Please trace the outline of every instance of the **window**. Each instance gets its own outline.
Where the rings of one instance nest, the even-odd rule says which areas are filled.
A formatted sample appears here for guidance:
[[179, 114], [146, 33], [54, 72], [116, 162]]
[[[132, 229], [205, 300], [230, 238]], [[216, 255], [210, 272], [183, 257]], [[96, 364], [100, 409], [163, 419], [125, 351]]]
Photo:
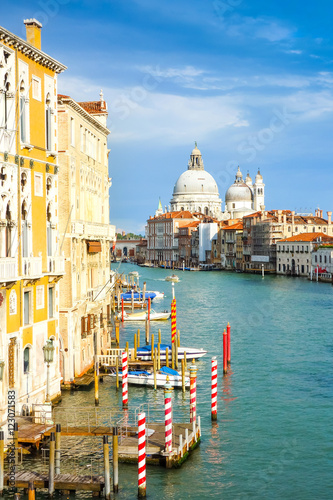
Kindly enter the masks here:
[[317, 255], [315, 255], [315, 261], [317, 264]]
[[35, 99], [41, 101], [41, 79], [33, 75], [32, 78], [32, 95], [33, 99]]
[[52, 287], [51, 286], [48, 290], [48, 313], [49, 318], [53, 318], [54, 316], [54, 288]]
[[35, 196], [43, 196], [43, 177], [41, 173], [34, 172], [34, 176], [35, 192]]
[[70, 142], [71, 146], [75, 146], [75, 124], [74, 119], [72, 116], [70, 119]]
[[23, 359], [24, 366], [23, 367], [24, 374], [25, 374], [29, 373], [30, 369], [30, 347], [26, 347], [24, 350]]
[[31, 309], [30, 311], [31, 305], [31, 292], [29, 291], [25, 291], [24, 294], [24, 323], [25, 325], [29, 325], [31, 322]]
[[20, 99], [20, 139], [22, 143], [26, 143], [27, 142], [26, 125], [26, 103], [25, 96], [21, 94]]

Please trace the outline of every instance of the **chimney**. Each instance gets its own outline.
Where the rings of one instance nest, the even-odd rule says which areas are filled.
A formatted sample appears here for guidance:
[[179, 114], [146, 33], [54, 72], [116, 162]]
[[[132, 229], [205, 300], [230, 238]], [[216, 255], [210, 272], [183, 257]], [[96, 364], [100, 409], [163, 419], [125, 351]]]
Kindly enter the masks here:
[[260, 207], [262, 214], [262, 219], [265, 219], [266, 215], [265, 209], [265, 205], [260, 205]]
[[287, 219], [286, 214], [283, 214], [283, 224], [286, 224]]
[[295, 222], [294, 218], [295, 220], [295, 211], [292, 211], [291, 214], [291, 222], [293, 226]]
[[23, 20], [26, 27], [26, 34], [27, 42], [29, 43], [39, 50], [41, 50], [41, 32], [42, 24], [34, 18]]
[[328, 221], [328, 225], [331, 225], [332, 223], [332, 211], [328, 211], [327, 213]]
[[281, 223], [282, 221], [282, 210], [278, 210], [278, 223]]
[[323, 218], [323, 210], [320, 210], [320, 217]]

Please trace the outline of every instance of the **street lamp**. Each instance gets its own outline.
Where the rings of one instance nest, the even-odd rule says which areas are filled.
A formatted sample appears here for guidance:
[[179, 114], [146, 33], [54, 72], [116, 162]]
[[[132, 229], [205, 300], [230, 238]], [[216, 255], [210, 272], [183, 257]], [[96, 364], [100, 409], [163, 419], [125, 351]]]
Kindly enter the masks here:
[[2, 359], [0, 362], [0, 381], [2, 381], [3, 380], [4, 370], [5, 363]]
[[52, 340], [47, 340], [47, 341], [44, 347], [43, 346], [44, 361], [47, 365], [47, 374], [46, 395], [46, 402], [50, 402], [49, 387], [49, 371], [50, 365], [53, 361], [54, 355], [54, 349], [55, 349], [53, 345]]

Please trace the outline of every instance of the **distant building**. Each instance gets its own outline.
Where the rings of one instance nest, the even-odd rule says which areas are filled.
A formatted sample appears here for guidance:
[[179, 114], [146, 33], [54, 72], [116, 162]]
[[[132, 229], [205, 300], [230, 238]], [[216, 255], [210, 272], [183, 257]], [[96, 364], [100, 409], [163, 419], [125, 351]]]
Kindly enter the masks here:
[[225, 211], [223, 215], [223, 219], [229, 218], [233, 219], [242, 217], [263, 209], [265, 202], [265, 185], [263, 182], [263, 178], [259, 170], [255, 178], [255, 184], [252, 186], [252, 179], [248, 173], [244, 182], [239, 166], [238, 168], [235, 181], [228, 189], [225, 196]]
[[333, 243], [325, 243], [323, 240], [322, 243], [315, 248], [314, 248], [311, 256], [312, 260], [312, 278], [317, 280], [317, 276], [319, 281], [333, 282]]
[[121, 259], [125, 258], [134, 259], [136, 255], [137, 250], [136, 250], [138, 245], [142, 242], [142, 241], [141, 237], [140, 239], [121, 239], [123, 240], [118, 239], [116, 242], [115, 249], [115, 255], [117, 259]]

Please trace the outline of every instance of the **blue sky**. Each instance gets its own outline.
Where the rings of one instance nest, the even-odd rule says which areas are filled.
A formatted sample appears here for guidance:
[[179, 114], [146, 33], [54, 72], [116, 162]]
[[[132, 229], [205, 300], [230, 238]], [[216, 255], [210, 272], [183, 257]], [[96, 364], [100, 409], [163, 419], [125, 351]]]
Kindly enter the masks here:
[[331, 25], [333, 6], [329, 1], [305, 2], [286, 0], [271, 2], [260, 0], [167, 0], [149, 0], [75, 1], [63, 0], [15, 1], [15, 9], [8, 0], [2, 0], [0, 25], [25, 38], [23, 18], [36, 17], [43, 23], [42, 49], [69, 67], [59, 78], [59, 92], [67, 94], [80, 101], [98, 99], [101, 87], [108, 103], [111, 152], [109, 166], [113, 183], [110, 193], [110, 221], [126, 231], [144, 231], [145, 220], [154, 213], [160, 196], [163, 204], [168, 206], [177, 177], [187, 168], [187, 160], [196, 140], [202, 153], [205, 167], [216, 179], [222, 200], [226, 190], [233, 181], [237, 165], [254, 177], [259, 167], [266, 183], [266, 209], [289, 209], [301, 212], [313, 211], [318, 206], [325, 211], [332, 210], [332, 171], [333, 59]]

